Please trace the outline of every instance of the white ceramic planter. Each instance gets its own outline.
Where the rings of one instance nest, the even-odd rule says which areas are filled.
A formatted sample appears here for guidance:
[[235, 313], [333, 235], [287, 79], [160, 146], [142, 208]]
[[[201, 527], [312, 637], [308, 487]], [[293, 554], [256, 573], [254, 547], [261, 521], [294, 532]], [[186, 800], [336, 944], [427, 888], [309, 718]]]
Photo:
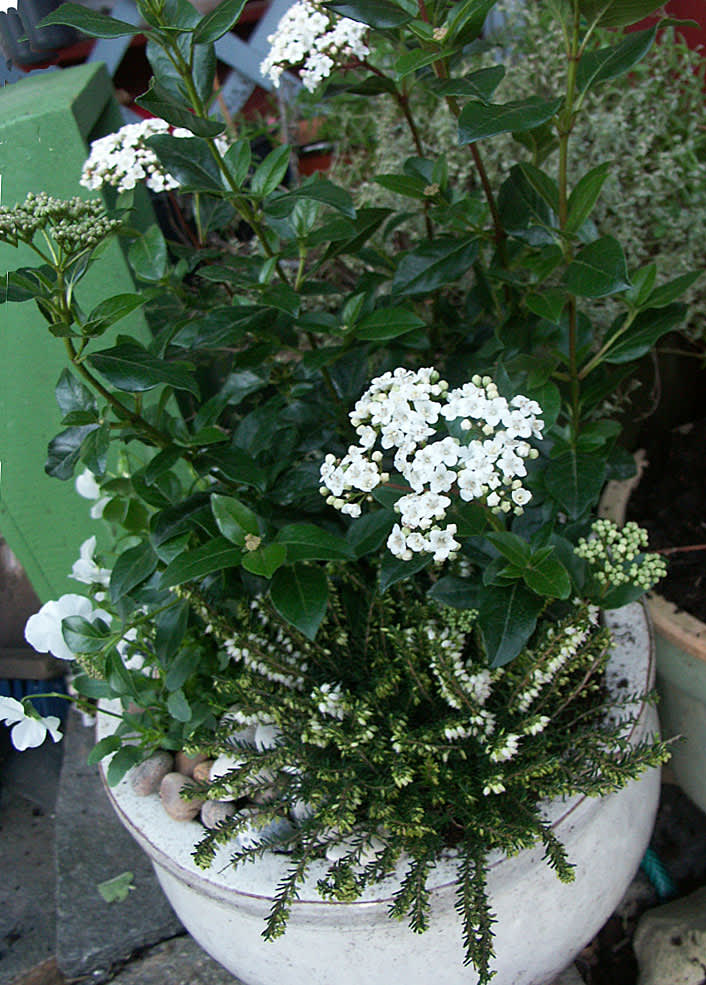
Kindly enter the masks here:
[[[204, 949], [247, 985], [431, 985], [473, 985], [478, 978], [471, 968], [464, 968], [460, 922], [455, 910], [454, 859], [441, 861], [429, 883], [433, 886], [431, 926], [423, 935], [412, 934], [404, 923], [390, 920], [386, 913], [397, 882], [391, 877], [354, 903], [332, 903], [319, 898], [315, 881], [323, 873], [314, 867], [293, 908], [286, 934], [275, 942], [265, 942], [260, 936], [274, 889], [288, 869], [287, 855], [274, 854], [236, 870], [227, 867], [228, 853], [224, 850], [208, 871], [197, 869], [190, 854], [203, 829], [195, 822], [177, 822], [165, 815], [157, 796], [136, 797], [127, 778], [108, 793], [121, 820], [150, 857], [164, 891], [185, 926]], [[639, 865], [651, 833], [659, 797], [659, 771], [655, 769], [617, 793], [598, 799], [580, 797], [548, 804], [545, 813], [576, 867], [576, 880], [562, 885], [544, 861], [541, 846], [509, 859], [499, 854], [492, 857], [488, 891], [498, 919], [495, 929], [497, 985], [543, 985], [561, 971], [600, 928], [616, 906]], [[617, 640], [609, 666], [610, 685], [636, 692], [651, 687], [654, 674], [650, 632], [643, 608], [637, 603], [608, 618]], [[655, 732], [658, 726], [654, 707], [644, 704], [632, 733], [635, 742]], [[99, 716], [99, 736], [113, 728], [107, 716]]]
[[[680, 741], [673, 745], [670, 770], [683, 790], [702, 810], [706, 812], [706, 624], [654, 592], [647, 595], [647, 606], [654, 629], [656, 664], [656, 683], [660, 698], [660, 718], [665, 738], [680, 736]], [[645, 452], [637, 452], [636, 457], [638, 473], [632, 480], [608, 483], [602, 502], [601, 513], [620, 524], [624, 523], [630, 495], [641, 478], [646, 464]]]

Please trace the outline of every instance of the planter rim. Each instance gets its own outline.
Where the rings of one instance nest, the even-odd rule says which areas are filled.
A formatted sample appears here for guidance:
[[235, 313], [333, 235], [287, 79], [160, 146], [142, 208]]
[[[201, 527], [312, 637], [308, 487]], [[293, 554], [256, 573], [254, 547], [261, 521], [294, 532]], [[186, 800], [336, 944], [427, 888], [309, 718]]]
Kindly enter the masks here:
[[[655, 591], [647, 594], [647, 607], [656, 631], [669, 641], [695, 658], [706, 663], [706, 623], [682, 609]], [[638, 473], [630, 479], [620, 481], [612, 480], [606, 484], [598, 514], [612, 520], [622, 526], [625, 521], [629, 498], [641, 480], [648, 463], [645, 451], [640, 449], [634, 455]]]
[[[190, 855], [194, 845], [203, 837], [204, 829], [198, 821], [177, 821], [166, 814], [156, 793], [140, 798], [131, 790], [130, 772], [114, 787], [108, 787], [105, 775], [111, 756], [101, 761], [101, 776], [106, 793], [121, 822], [154, 862], [205, 896], [218, 900], [234, 894], [244, 899], [271, 901], [276, 887], [288, 867], [288, 854], [271, 852], [256, 863], [232, 869], [228, 847], [222, 847], [208, 869], [198, 868]], [[626, 688], [629, 694], [645, 692], [653, 688], [655, 679], [655, 656], [653, 636], [643, 603], [635, 602], [621, 609], [604, 612], [605, 623], [613, 633], [616, 642], [606, 671], [606, 682], [610, 691]], [[341, 906], [362, 908], [381, 903], [390, 903], [404, 873], [404, 859], [398, 866], [397, 873], [370, 887], [355, 902], [323, 900], [316, 891], [316, 882], [329, 867], [323, 860], [312, 865], [309, 875], [293, 905], [298, 908], [310, 906], [326, 907]], [[579, 810], [596, 811], [601, 799], [578, 794], [568, 798], [556, 798], [545, 805], [543, 813], [553, 830]], [[429, 888], [436, 891], [455, 888], [457, 875], [457, 858], [451, 850], [438, 863], [428, 882]], [[100, 702], [96, 726], [96, 740], [114, 731], [115, 717], [100, 713], [100, 708], [119, 707], [119, 702]], [[648, 701], [634, 702], [631, 711], [638, 711], [638, 719], [625, 736], [630, 739], [643, 728], [651, 705]], [[498, 850], [489, 854], [489, 869], [495, 869], [513, 860]]]

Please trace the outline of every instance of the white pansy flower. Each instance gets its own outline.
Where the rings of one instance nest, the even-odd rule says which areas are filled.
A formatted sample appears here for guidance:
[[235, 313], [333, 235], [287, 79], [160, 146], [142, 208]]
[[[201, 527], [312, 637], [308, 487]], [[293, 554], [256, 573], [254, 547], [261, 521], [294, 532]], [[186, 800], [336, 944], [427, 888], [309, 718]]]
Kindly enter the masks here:
[[94, 559], [96, 544], [96, 537], [92, 536], [81, 544], [79, 558], [73, 565], [70, 577], [86, 584], [97, 584], [108, 587], [112, 570], [98, 566]]
[[54, 742], [58, 742], [63, 736], [59, 729], [60, 721], [56, 716], [41, 717], [32, 707], [29, 711], [23, 703], [9, 697], [0, 696], [0, 721], [4, 721], [11, 729], [11, 740], [15, 748], [19, 751], [40, 746], [49, 732]]
[[62, 634], [62, 620], [70, 616], [80, 616], [92, 622], [99, 617], [110, 623], [111, 615], [99, 609], [94, 610], [91, 602], [87, 597], [74, 594], [66, 594], [55, 600], [45, 603], [40, 610], [29, 618], [25, 627], [25, 640], [39, 653], [50, 653], [58, 659], [73, 660], [74, 654], [67, 645]]

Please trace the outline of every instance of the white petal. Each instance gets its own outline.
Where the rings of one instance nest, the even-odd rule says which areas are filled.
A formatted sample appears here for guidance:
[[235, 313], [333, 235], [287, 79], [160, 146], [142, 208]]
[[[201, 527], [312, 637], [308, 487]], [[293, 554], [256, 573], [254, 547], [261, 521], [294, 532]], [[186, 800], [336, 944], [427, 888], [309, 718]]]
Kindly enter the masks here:
[[27, 718], [12, 727], [11, 736], [13, 744], [18, 751], [23, 751], [29, 748], [40, 746], [43, 743], [46, 736], [47, 729], [43, 721], [31, 718]]
[[9, 725], [23, 721], [26, 717], [26, 713], [22, 703], [11, 697], [0, 696], [0, 719], [5, 721]]

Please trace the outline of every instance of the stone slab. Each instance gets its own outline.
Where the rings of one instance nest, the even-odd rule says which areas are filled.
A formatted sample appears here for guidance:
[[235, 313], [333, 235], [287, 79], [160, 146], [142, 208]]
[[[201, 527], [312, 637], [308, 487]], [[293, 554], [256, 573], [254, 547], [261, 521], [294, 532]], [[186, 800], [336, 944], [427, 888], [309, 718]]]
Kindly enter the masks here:
[[[118, 821], [105, 796], [97, 767], [86, 766], [86, 758], [93, 745], [93, 729], [83, 727], [73, 711], [66, 726], [64, 758], [56, 807], [57, 923], [57, 964], [68, 979], [90, 974], [93, 983], [107, 980], [112, 967], [123, 963], [136, 951], [149, 947], [184, 931], [163, 895], [149, 862]], [[98, 884], [126, 871], [132, 872], [134, 889], [123, 902], [105, 903], [97, 888]]]
[[238, 980], [204, 952], [191, 937], [185, 935], [161, 943], [130, 962], [111, 981], [111, 985], [242, 985]]

